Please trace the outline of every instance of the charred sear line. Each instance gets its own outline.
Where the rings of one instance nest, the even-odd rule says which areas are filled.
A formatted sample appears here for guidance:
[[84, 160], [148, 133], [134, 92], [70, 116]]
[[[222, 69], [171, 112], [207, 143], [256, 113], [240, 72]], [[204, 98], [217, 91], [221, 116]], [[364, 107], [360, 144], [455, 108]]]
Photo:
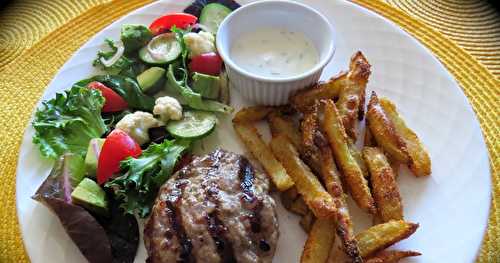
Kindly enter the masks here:
[[217, 249], [217, 252], [221, 258], [221, 262], [226, 263], [233, 263], [237, 262], [234, 254], [233, 247], [229, 239], [225, 237], [227, 230], [223, 223], [217, 216], [217, 212], [214, 212], [207, 215], [208, 229]]
[[240, 186], [244, 195], [244, 198], [246, 202], [252, 204], [256, 201], [256, 197], [255, 197], [253, 185], [254, 175], [254, 171], [248, 160], [245, 158], [241, 158], [239, 160], [239, 164], [240, 170], [239, 172]]
[[206, 195], [207, 199], [215, 204], [214, 212], [209, 213], [206, 217], [208, 230], [216, 246], [217, 252], [223, 263], [235, 263], [236, 261], [231, 241], [226, 237], [228, 230], [222, 221], [218, 216], [219, 205], [219, 201], [218, 194], [220, 191], [215, 182], [207, 188]]
[[252, 233], [254, 233], [253, 238], [255, 243], [258, 244], [259, 249], [265, 253], [271, 250], [270, 245], [263, 239], [259, 240], [258, 233], [261, 233], [262, 229], [261, 215], [261, 211], [263, 208], [263, 204], [261, 200], [255, 196], [254, 187], [254, 183], [255, 173], [252, 166], [247, 159], [242, 157], [239, 160], [240, 169], [239, 174], [240, 182], [240, 186], [243, 193], [243, 198], [246, 204], [245, 207], [252, 211], [248, 217]]
[[249, 218], [251, 229], [253, 233], [257, 233], [261, 231], [261, 223], [260, 212], [262, 208], [262, 202], [255, 196], [253, 183], [255, 174], [253, 168], [249, 162], [246, 158], [241, 157], [238, 161], [240, 169], [239, 171], [240, 187], [243, 193], [244, 206], [251, 211], [251, 213], [248, 218]]
[[191, 255], [192, 248], [192, 244], [190, 238], [186, 234], [184, 227], [182, 223], [181, 213], [179, 210], [183, 189], [186, 185], [185, 183], [179, 182], [173, 190], [170, 196], [166, 201], [166, 211], [171, 223], [172, 227], [175, 232], [180, 245], [180, 262], [185, 263], [194, 263], [195, 259]]

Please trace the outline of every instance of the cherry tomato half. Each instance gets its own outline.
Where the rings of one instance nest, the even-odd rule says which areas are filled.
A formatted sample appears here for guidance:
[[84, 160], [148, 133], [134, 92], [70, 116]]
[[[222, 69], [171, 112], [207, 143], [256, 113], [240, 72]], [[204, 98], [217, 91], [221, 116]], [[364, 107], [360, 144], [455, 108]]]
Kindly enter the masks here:
[[192, 58], [190, 64], [189, 62], [189, 67], [190, 71], [210, 75], [216, 76], [220, 74], [223, 62], [221, 58], [218, 54], [214, 52], [209, 52], [211, 53], [206, 53], [196, 56]]
[[97, 173], [97, 180], [100, 185], [108, 181], [111, 176], [115, 173], [119, 172], [120, 168], [120, 162], [128, 157], [138, 157], [142, 152], [140, 147], [128, 134], [121, 130], [115, 129], [107, 136], [102, 147], [98, 162]]
[[102, 112], [114, 112], [121, 111], [127, 108], [128, 108], [128, 104], [123, 98], [110, 88], [99, 82], [95, 81], [93, 81], [87, 85], [88, 88], [93, 89], [100, 90], [102, 94], [102, 95], [105, 99], [105, 102], [102, 109]]
[[189, 26], [191, 26], [195, 24], [197, 20], [197, 17], [190, 14], [184, 13], [173, 13], [161, 17], [155, 20], [149, 27], [149, 28], [154, 35], [157, 35], [168, 32], [174, 24], [178, 28], [185, 29]]

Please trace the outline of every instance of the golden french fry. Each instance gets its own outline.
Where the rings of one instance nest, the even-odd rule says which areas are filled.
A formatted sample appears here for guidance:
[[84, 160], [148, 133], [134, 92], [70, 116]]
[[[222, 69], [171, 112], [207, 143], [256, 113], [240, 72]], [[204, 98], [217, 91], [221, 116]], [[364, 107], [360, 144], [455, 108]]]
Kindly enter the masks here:
[[405, 141], [408, 153], [411, 161], [409, 165], [410, 170], [417, 176], [427, 176], [431, 174], [431, 161], [428, 153], [413, 130], [410, 129], [397, 111], [396, 106], [392, 102], [385, 98], [380, 98], [380, 105], [394, 125], [396, 131], [402, 138]]
[[298, 130], [298, 128], [294, 125], [293, 121], [287, 118], [276, 112], [272, 112], [268, 117], [268, 121], [270, 126], [271, 134], [276, 137], [279, 134], [285, 134], [290, 140], [294, 146], [299, 152], [301, 156], [304, 160], [315, 173], [319, 173], [320, 161], [318, 150], [313, 145], [307, 149], [303, 144], [301, 135]]
[[373, 147], [365, 147], [363, 150], [363, 157], [369, 169], [372, 188], [372, 192], [378, 211], [378, 213], [382, 222], [387, 222], [391, 220], [403, 220], [403, 210], [398, 186], [390, 164], [384, 154], [379, 148]]
[[309, 233], [315, 220], [314, 214], [309, 210], [309, 211], [306, 215], [302, 216], [299, 222], [300, 226], [302, 227], [305, 232]]
[[312, 88], [307, 88], [298, 92], [293, 96], [290, 99], [291, 104], [299, 111], [305, 111], [310, 105], [314, 104], [317, 100], [326, 99], [332, 99], [338, 96], [343, 88], [347, 85], [347, 72], [342, 72], [325, 82], [321, 82]]
[[346, 254], [351, 258], [352, 262], [362, 262], [357, 245], [357, 241], [354, 234], [352, 221], [351, 220], [348, 207], [345, 200], [345, 195], [343, 190], [341, 180], [333, 156], [332, 151], [326, 139], [321, 133], [317, 133], [315, 140], [316, 144], [320, 150], [321, 154], [321, 177], [324, 183], [325, 187], [332, 197], [337, 207], [337, 214], [336, 219], [337, 223], [336, 228], [338, 234], [342, 242]]
[[323, 263], [327, 262], [329, 254], [335, 239], [335, 224], [333, 220], [325, 219], [317, 219], [313, 224], [308, 236], [308, 238], [304, 246], [300, 261], [302, 263]]
[[[366, 126], [363, 145], [366, 147], [374, 147], [378, 146], [370, 131], [371, 130], [367, 127]], [[399, 168], [401, 164], [400, 162], [394, 159], [390, 156], [385, 156], [387, 157], [392, 169], [395, 176], [397, 178], [399, 174]]]
[[276, 158], [268, 147], [262, 139], [256, 128], [250, 124], [244, 123], [233, 123], [233, 126], [236, 132], [255, 158], [259, 161], [277, 188], [281, 191], [287, 190], [294, 185], [294, 183], [288, 174], [283, 166]]
[[404, 220], [394, 220], [373, 226], [355, 236], [358, 241], [358, 246], [362, 257], [367, 257], [396, 243], [399, 241], [407, 238], [415, 232], [418, 227], [418, 224], [402, 221]]
[[334, 156], [340, 167], [344, 180], [350, 191], [353, 198], [359, 207], [368, 213], [375, 214], [376, 210], [373, 198], [371, 195], [367, 180], [363, 175], [362, 171], [358, 164], [349, 151], [347, 134], [346, 136], [342, 123], [339, 118], [338, 112], [334, 103], [332, 100], [324, 100], [324, 117], [322, 125], [330, 143]]
[[370, 65], [362, 53], [358, 50], [351, 58], [349, 72], [347, 76], [347, 85], [344, 86], [339, 95], [339, 98], [336, 104], [338, 108], [338, 111], [346, 132], [355, 142], [357, 138], [356, 132], [358, 120], [362, 120], [364, 116], [365, 98], [365, 91], [369, 76], [371, 75]]
[[304, 147], [309, 148], [313, 146], [314, 144], [314, 140], [316, 133], [318, 129], [318, 104], [317, 102], [310, 106], [310, 108], [304, 114], [304, 115], [303, 119], [301, 123], [302, 137], [302, 142], [304, 146]]
[[351, 143], [348, 144], [349, 151], [352, 156], [360, 168], [365, 178], [368, 178], [369, 176], [368, 170], [362, 155], [361, 151], [357, 149], [355, 145]]
[[250, 107], [243, 108], [239, 111], [238, 111], [233, 119], [233, 122], [254, 122], [259, 121], [267, 117], [267, 116], [273, 109], [272, 107], [262, 106], [252, 106]]
[[386, 251], [384, 250], [367, 259], [364, 263], [396, 263], [400, 260], [407, 257], [412, 257], [419, 256], [422, 254], [421, 253], [413, 251], [404, 251], [392, 250]]
[[283, 165], [290, 176], [293, 180], [298, 191], [302, 196], [302, 197], [317, 218], [333, 218], [335, 215], [336, 209], [332, 198], [325, 190], [319, 181], [311, 171], [307, 165], [300, 159], [297, 151], [286, 135], [280, 134], [272, 138], [270, 145], [274, 154]]
[[269, 123], [272, 136], [276, 136], [279, 134], [286, 134], [294, 146], [299, 150], [302, 146], [302, 139], [297, 127], [295, 127], [293, 121], [277, 112], [273, 110], [273, 112], [269, 114], [267, 119]]
[[410, 164], [410, 158], [407, 149], [406, 141], [398, 134], [394, 124], [381, 106], [376, 93], [373, 91], [368, 105], [367, 116], [367, 125], [376, 142], [392, 159], [405, 164]]

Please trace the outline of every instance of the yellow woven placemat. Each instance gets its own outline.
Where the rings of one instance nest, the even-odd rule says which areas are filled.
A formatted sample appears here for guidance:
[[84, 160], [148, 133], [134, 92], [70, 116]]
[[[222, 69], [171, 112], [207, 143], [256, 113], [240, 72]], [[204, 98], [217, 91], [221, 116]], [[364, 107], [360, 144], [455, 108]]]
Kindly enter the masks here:
[[[0, 68], [0, 128], [0, 135], [3, 141], [0, 151], [0, 184], [3, 188], [0, 192], [0, 203], [3, 207], [0, 211], [0, 262], [24, 262], [28, 261], [19, 232], [15, 209], [15, 172], [22, 132], [28, 121], [31, 111], [48, 83], [62, 65], [76, 49], [102, 28], [128, 12], [150, 2], [150, 0], [115, 0], [112, 5], [106, 4], [90, 8], [80, 16], [75, 15], [96, 3], [107, 2], [103, 0], [87, 1], [93, 3], [86, 5], [74, 0], [74, 8], [80, 11], [70, 10], [63, 11], [66, 15], [47, 27], [51, 29], [65, 19], [74, 17], [70, 22], [50, 33], [37, 43], [27, 43], [31, 48], [23, 53], [21, 48], [14, 52], [0, 50], [0, 62], [7, 53], [11, 54], [8, 65]], [[500, 262], [500, 157], [499, 104], [500, 82], [484, 67], [469, 54], [441, 34], [424, 23], [381, 1], [365, 0], [354, 0], [358, 3], [390, 19], [414, 36], [430, 49], [443, 63], [459, 82], [479, 118], [489, 151], [494, 190], [489, 226], [478, 262]], [[41, 14], [51, 21], [60, 14], [55, 11]], [[0, 49], [6, 46], [0, 42]], [[33, 13], [23, 14], [32, 17]], [[0, 17], [0, 25], [4, 26], [3, 22]], [[35, 1], [41, 3], [46, 1]]]

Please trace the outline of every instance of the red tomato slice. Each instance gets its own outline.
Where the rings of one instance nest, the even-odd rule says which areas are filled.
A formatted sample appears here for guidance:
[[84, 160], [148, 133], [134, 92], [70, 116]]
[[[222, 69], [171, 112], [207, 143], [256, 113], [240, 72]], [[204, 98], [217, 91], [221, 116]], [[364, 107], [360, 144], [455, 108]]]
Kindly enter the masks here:
[[102, 112], [114, 112], [121, 111], [127, 108], [128, 108], [128, 104], [123, 98], [110, 88], [99, 82], [95, 81], [93, 81], [87, 85], [88, 88], [100, 90], [102, 94], [102, 95], [105, 99], [105, 102], [102, 109]]
[[209, 52], [211, 53], [206, 53], [196, 56], [192, 58], [190, 64], [189, 62], [189, 67], [190, 71], [195, 72], [216, 76], [220, 74], [223, 62], [221, 58], [218, 54], [214, 52]]
[[128, 157], [138, 157], [142, 152], [140, 147], [128, 134], [121, 130], [115, 129], [107, 136], [101, 150], [99, 157], [97, 171], [97, 180], [100, 185], [108, 181], [111, 176], [115, 173], [119, 172], [120, 168], [120, 162]]
[[168, 32], [174, 24], [178, 28], [185, 29], [189, 26], [195, 24], [197, 20], [197, 17], [190, 14], [184, 13], [173, 13], [161, 17], [155, 20], [149, 27], [149, 28], [154, 35], [157, 35]]

